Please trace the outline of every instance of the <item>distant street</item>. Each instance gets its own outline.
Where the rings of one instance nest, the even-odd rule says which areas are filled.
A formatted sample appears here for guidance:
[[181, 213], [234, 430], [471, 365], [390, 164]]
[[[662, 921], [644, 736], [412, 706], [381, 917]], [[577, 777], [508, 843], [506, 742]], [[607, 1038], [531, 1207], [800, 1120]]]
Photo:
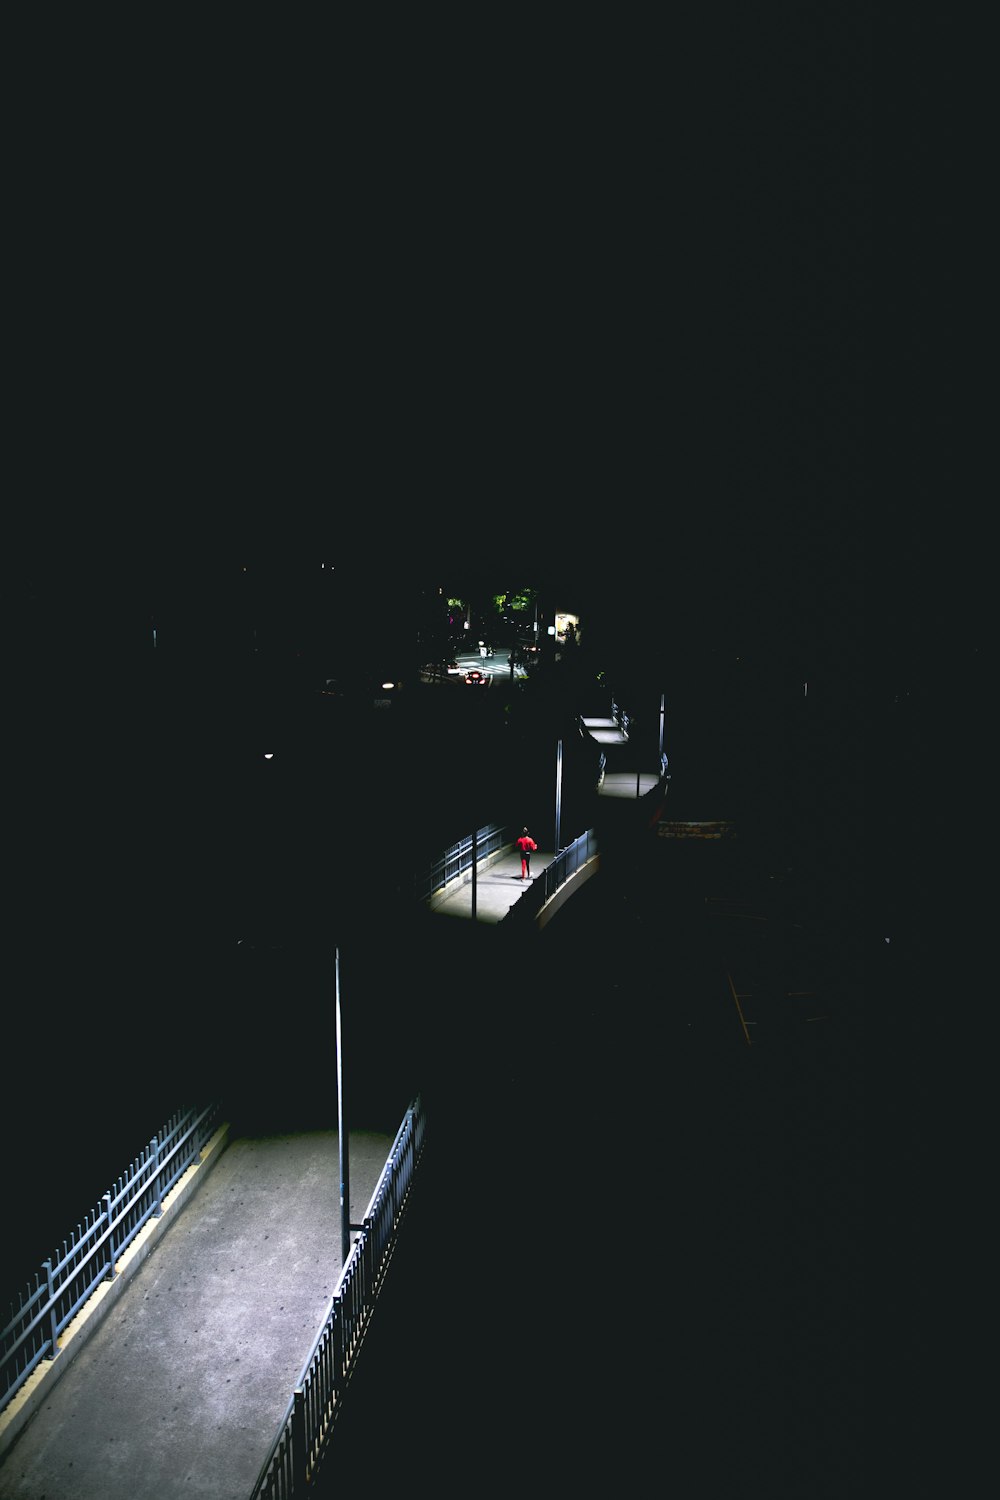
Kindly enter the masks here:
[[476, 669], [492, 679], [501, 677], [507, 680], [523, 680], [528, 674], [523, 660], [515, 660], [512, 672], [511, 665], [511, 651], [506, 648], [495, 648], [492, 654], [484, 655], [480, 648], [457, 650], [453, 659], [459, 670], [455, 678], [464, 684], [465, 674]]

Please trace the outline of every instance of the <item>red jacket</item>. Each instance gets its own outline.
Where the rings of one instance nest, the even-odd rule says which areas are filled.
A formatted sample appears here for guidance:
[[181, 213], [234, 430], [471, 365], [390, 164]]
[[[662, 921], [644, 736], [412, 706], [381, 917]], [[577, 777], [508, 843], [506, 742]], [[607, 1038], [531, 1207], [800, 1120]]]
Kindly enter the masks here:
[[538, 846], [534, 840], [528, 835], [522, 835], [516, 842], [517, 847], [521, 853], [536, 851]]

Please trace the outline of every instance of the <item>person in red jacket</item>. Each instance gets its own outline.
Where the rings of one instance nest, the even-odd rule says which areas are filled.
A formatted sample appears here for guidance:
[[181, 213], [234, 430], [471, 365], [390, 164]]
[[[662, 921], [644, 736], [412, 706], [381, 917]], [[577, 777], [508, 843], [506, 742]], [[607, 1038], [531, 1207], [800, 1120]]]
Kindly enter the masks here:
[[529, 833], [528, 828], [524, 827], [521, 835], [516, 841], [516, 845], [521, 857], [521, 879], [530, 878], [530, 856], [532, 852], [536, 851], [538, 846]]

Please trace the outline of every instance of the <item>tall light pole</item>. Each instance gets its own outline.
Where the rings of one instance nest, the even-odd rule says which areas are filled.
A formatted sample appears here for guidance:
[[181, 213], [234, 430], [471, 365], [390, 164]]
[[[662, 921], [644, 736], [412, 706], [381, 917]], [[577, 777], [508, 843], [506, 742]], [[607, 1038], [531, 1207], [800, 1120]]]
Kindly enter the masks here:
[[562, 755], [563, 743], [561, 737], [557, 744], [556, 778], [555, 799], [555, 844], [554, 853], [557, 858], [560, 851], [561, 794], [562, 776]]
[[347, 1136], [347, 1125], [343, 1078], [343, 1038], [340, 981], [339, 946], [335, 951], [335, 989], [338, 1119], [340, 1186], [341, 1252], [342, 1256], [341, 1265], [346, 1266], [351, 1251], [350, 1228], [349, 1154]]
[[472, 871], [471, 894], [471, 918], [474, 923], [477, 919], [477, 854], [478, 850], [477, 833], [475, 827], [472, 834]]

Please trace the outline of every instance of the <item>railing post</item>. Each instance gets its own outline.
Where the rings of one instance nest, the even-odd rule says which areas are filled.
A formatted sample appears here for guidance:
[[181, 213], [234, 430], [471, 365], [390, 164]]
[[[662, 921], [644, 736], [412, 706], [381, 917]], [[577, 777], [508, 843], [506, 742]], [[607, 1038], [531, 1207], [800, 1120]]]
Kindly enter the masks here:
[[108, 1231], [108, 1250], [109, 1256], [108, 1279], [112, 1281], [116, 1278], [116, 1260], [114, 1244], [114, 1236], [111, 1215], [111, 1195], [109, 1191], [103, 1195], [104, 1210]]
[[162, 1195], [160, 1181], [159, 1159], [158, 1138], [154, 1135], [150, 1142], [154, 1172], [154, 1188], [156, 1205], [155, 1212], [156, 1217], [160, 1217], [163, 1211], [162, 1204]]
[[334, 1395], [339, 1399], [343, 1386], [345, 1359], [344, 1344], [343, 1290], [335, 1296], [331, 1312], [331, 1320], [334, 1351], [333, 1355], [334, 1379]]
[[51, 1260], [47, 1260], [42, 1263], [46, 1276], [47, 1291], [50, 1325], [50, 1338], [52, 1358], [54, 1359], [59, 1351], [57, 1340], [57, 1319], [55, 1301], [55, 1296]]
[[304, 1496], [306, 1487], [307, 1473], [306, 1429], [305, 1414], [305, 1401], [303, 1389], [298, 1386], [293, 1395], [292, 1428], [293, 1496]]

